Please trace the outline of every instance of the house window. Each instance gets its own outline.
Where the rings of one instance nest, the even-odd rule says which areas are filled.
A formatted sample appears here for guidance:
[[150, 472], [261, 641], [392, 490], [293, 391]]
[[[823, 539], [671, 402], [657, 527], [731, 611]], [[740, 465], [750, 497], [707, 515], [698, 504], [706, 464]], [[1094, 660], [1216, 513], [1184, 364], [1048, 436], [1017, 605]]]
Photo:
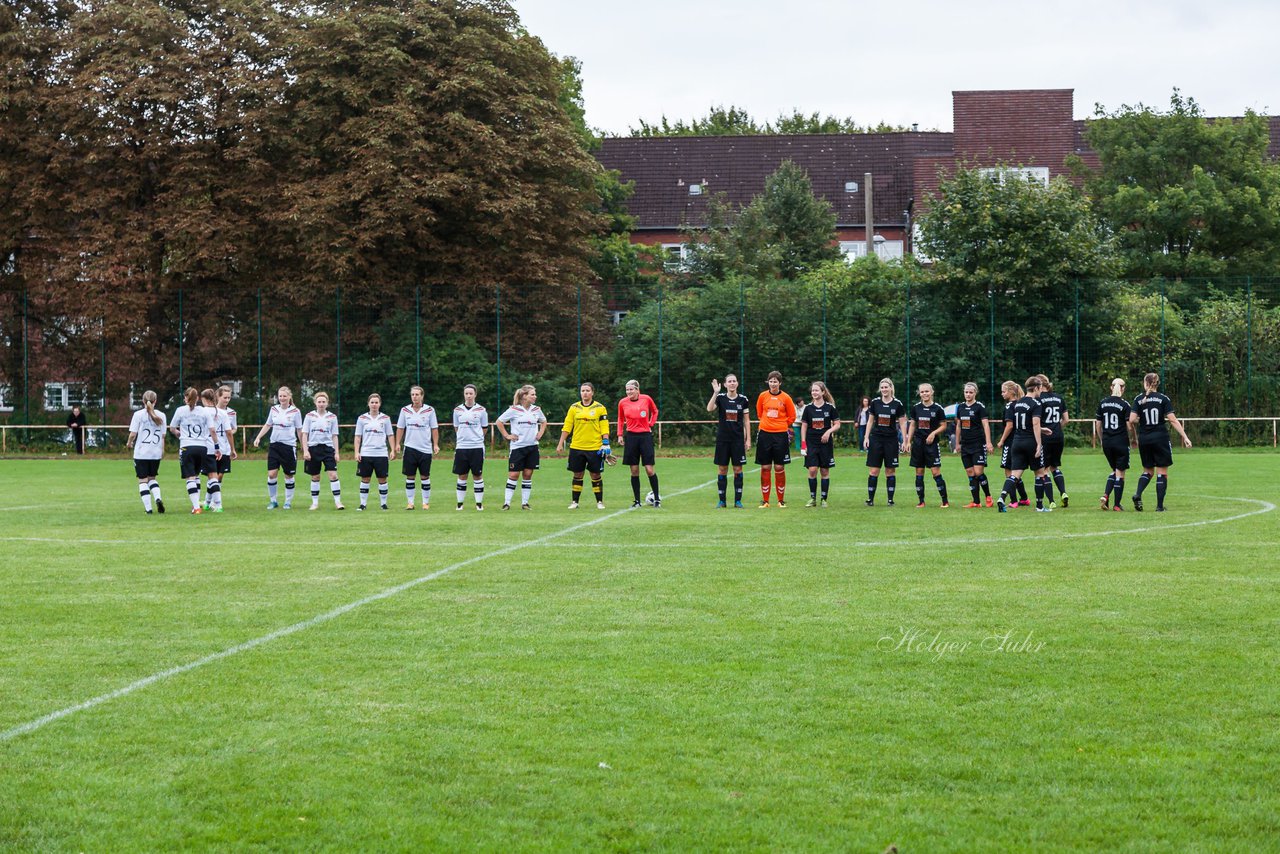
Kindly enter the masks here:
[[844, 191], [850, 194], [857, 193], [859, 189], [859, 184], [855, 181], [847, 181], [844, 186]]
[[46, 411], [62, 411], [69, 410], [74, 406], [85, 407], [87, 400], [87, 384], [82, 382], [52, 382], [45, 385], [45, 396], [44, 407]]
[[665, 243], [661, 245], [664, 261], [664, 271], [669, 273], [680, 272], [688, 272], [689, 266], [692, 250], [688, 243]]
[[0, 383], [0, 411], [6, 412], [10, 412], [14, 411], [12, 392], [12, 386], [7, 383]]
[[619, 325], [624, 318], [630, 313], [626, 310], [612, 310], [608, 312], [611, 325], [615, 326]]
[[865, 255], [866, 246], [864, 241], [840, 241], [839, 246], [840, 250], [845, 257], [847, 261], [853, 261]]
[[689, 186], [689, 196], [700, 196], [703, 192], [703, 188], [702, 184], [696, 183], [691, 183]]
[[996, 184], [1003, 185], [1014, 180], [1038, 183], [1041, 187], [1047, 187], [1049, 180], [1049, 167], [996, 167], [978, 169], [979, 174], [987, 177]]
[[[874, 239], [876, 257], [883, 261], [900, 260], [904, 253], [904, 240], [887, 240], [878, 234]], [[866, 241], [840, 241], [839, 247], [846, 260], [851, 262], [866, 255]]]

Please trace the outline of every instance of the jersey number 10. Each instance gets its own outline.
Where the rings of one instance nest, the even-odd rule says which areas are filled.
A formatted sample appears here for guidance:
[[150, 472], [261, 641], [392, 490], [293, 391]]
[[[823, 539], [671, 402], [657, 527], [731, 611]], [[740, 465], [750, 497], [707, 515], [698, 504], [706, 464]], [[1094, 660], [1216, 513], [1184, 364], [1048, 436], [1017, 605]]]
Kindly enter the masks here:
[[1153, 427], [1159, 425], [1160, 421], [1160, 413], [1158, 409], [1154, 408], [1148, 408], [1143, 411], [1143, 416], [1146, 424]]

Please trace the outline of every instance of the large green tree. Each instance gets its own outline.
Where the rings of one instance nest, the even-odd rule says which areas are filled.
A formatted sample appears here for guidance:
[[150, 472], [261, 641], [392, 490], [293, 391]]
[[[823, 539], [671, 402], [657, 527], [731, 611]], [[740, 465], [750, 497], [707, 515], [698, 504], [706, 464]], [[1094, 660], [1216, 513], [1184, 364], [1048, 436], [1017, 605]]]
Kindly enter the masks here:
[[1206, 119], [1197, 103], [1175, 90], [1166, 113], [1138, 104], [1107, 113], [1101, 106], [1086, 128], [1086, 138], [1100, 159], [1100, 169], [1087, 175], [1087, 186], [1098, 212], [1114, 234], [1128, 273], [1135, 276], [1199, 276], [1229, 273], [1275, 273], [1280, 267], [1280, 165], [1268, 159], [1269, 127], [1267, 119], [1250, 110], [1240, 119]]
[[704, 229], [689, 230], [692, 244], [692, 273], [718, 279], [734, 273], [756, 279], [793, 279], [803, 273], [840, 256], [836, 242], [835, 217], [829, 203], [816, 197], [807, 173], [793, 161], [784, 161], [776, 171], [766, 179], [763, 191], [739, 211], [735, 211], [721, 198], [713, 200]]

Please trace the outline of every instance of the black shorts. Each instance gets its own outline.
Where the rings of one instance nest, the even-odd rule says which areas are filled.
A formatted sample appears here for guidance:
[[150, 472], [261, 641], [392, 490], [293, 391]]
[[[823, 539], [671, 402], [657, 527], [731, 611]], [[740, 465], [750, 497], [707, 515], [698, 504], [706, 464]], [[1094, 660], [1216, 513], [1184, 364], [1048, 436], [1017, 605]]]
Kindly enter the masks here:
[[380, 457], [363, 457], [357, 464], [357, 477], [364, 478], [375, 477], [380, 480], [384, 480], [388, 477], [389, 467], [389, 458], [384, 456]]
[[987, 463], [986, 451], [984, 445], [972, 447], [961, 447], [961, 458], [963, 467], [967, 469], [977, 466], [986, 467]]
[[729, 438], [717, 437], [714, 454], [714, 464], [718, 466], [727, 466], [731, 465], [739, 467], [746, 464], [745, 438], [739, 430], [734, 437]]
[[215, 471], [215, 457], [203, 446], [189, 446], [180, 449], [180, 466], [181, 476], [185, 479], [190, 479], [202, 474], [207, 476]]
[[1059, 468], [1062, 463], [1062, 456], [1064, 448], [1064, 440], [1060, 439], [1046, 439], [1042, 441], [1044, 465], [1050, 468]]
[[402, 473], [407, 478], [418, 476], [425, 479], [429, 479], [433, 455], [415, 448], [407, 447], [403, 450], [402, 467]]
[[219, 474], [225, 474], [230, 472], [232, 467], [231, 465], [232, 461], [231, 456], [229, 452], [224, 452], [221, 457], [215, 459], [215, 471]]
[[602, 472], [604, 461], [597, 451], [581, 450], [570, 448], [566, 469], [576, 474], [581, 474], [584, 470], [594, 473]]
[[887, 467], [897, 469], [899, 461], [899, 445], [895, 437], [879, 436], [873, 434], [868, 437], [867, 459], [866, 464], [869, 468]]
[[459, 476], [465, 476], [469, 474], [477, 478], [482, 478], [485, 455], [485, 450], [481, 448], [472, 448], [468, 449], [456, 449], [452, 469], [453, 474]]
[[1102, 449], [1111, 471], [1127, 471], [1130, 467], [1130, 444], [1123, 436], [1116, 440], [1103, 439]]
[[511, 450], [509, 458], [509, 472], [515, 472], [527, 470], [535, 470], [540, 468], [540, 450], [538, 445], [531, 445]]
[[923, 439], [913, 439], [911, 446], [910, 467], [915, 468], [932, 468], [941, 466], [941, 448], [937, 441], [927, 445]]
[[791, 447], [787, 432], [767, 432], [762, 430], [758, 433], [755, 460], [757, 465], [785, 465], [791, 462], [790, 453]]
[[653, 466], [655, 461], [654, 442], [652, 433], [627, 433], [623, 453], [623, 465], [638, 465]]
[[1143, 469], [1154, 468], [1163, 468], [1171, 466], [1173, 461], [1172, 456], [1171, 443], [1167, 442], [1145, 443], [1140, 442], [1138, 449]]
[[158, 474], [160, 459], [134, 459], [135, 475], [140, 479], [154, 479]]
[[322, 470], [329, 471], [335, 471], [337, 467], [334, 450], [332, 446], [324, 444], [309, 447], [310, 460], [304, 461], [304, 470], [307, 475], [312, 476], [319, 475]]
[[807, 444], [804, 459], [804, 465], [808, 468], [815, 468], [830, 469], [836, 465], [833, 443], [813, 443]]
[[1043, 451], [1040, 455], [1036, 454], [1036, 444], [1034, 438], [1028, 437], [1014, 438], [1011, 444], [1008, 468], [1015, 471], [1036, 470], [1043, 468]]
[[297, 467], [297, 455], [295, 447], [286, 443], [272, 442], [269, 446], [267, 466], [269, 471], [278, 469], [283, 470], [288, 477], [295, 474]]

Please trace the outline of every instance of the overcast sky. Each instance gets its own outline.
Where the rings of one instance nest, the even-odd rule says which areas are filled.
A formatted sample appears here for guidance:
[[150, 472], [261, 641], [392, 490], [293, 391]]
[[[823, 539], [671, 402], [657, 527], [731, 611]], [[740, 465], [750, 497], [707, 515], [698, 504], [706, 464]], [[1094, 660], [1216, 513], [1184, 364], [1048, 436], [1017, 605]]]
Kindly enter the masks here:
[[1280, 109], [1280, 62], [1277, 58], [1280, 4], [1274, 0], [1221, 0], [1217, 3], [1082, 0], [1069, 4], [919, 0], [894, 5], [823, 0], [642, 0], [633, 4], [608, 0], [512, 0], [525, 26], [555, 53], [582, 60], [587, 120], [608, 135], [622, 135], [640, 122], [703, 116], [712, 104], [744, 107], [759, 121], [792, 110], [852, 117], [861, 124], [884, 122], [951, 131], [951, 90], [973, 89], [1074, 88], [1076, 119], [1090, 116], [1097, 102], [1109, 109], [1140, 102], [1164, 109], [1174, 86], [1198, 100], [1207, 115], [1239, 115], [1249, 108], [1268, 114]]

